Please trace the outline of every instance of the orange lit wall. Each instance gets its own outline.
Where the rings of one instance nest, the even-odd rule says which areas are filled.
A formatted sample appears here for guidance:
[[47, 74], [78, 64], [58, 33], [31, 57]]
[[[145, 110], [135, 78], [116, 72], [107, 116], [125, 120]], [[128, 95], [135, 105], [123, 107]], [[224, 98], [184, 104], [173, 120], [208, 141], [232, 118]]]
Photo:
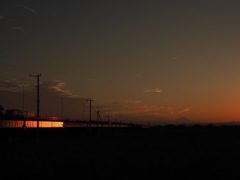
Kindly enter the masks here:
[[[12, 120], [0, 120], [0, 128], [22, 128], [24, 123], [22, 120], [10, 121]], [[39, 121], [39, 127], [45, 128], [62, 127], [63, 127], [63, 122], [57, 122], [49, 121], [51, 122], [43, 121]], [[26, 121], [26, 126], [29, 128], [33, 128], [37, 127], [37, 122], [35, 121]]]

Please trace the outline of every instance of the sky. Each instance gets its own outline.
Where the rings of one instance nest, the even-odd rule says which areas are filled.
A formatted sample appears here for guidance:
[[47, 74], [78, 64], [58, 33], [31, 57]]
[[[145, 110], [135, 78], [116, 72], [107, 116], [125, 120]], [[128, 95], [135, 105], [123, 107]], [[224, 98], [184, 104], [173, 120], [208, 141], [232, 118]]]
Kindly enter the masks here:
[[65, 118], [88, 120], [89, 104], [88, 99], [92, 99], [92, 118], [96, 118], [96, 111], [100, 111], [103, 120], [109, 117], [114, 121], [148, 123], [155, 124], [164, 123], [195, 122], [200, 123], [234, 121], [240, 121], [240, 53], [239, 49], [240, 41], [240, 10], [240, 2], [236, 0], [96, 0], [52, 0], [48, 1], [36, 0], [1, 0], [0, 5], [0, 104], [6, 109], [17, 108], [36, 112], [36, 88], [37, 78], [29, 76], [40, 74], [40, 116], [61, 116]]

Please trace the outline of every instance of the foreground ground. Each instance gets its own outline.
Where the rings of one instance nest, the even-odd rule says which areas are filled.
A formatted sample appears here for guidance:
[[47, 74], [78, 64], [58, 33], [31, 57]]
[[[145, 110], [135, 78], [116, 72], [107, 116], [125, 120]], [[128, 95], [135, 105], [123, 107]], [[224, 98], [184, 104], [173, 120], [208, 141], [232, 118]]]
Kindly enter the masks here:
[[115, 179], [162, 179], [185, 178], [192, 179], [200, 178], [208, 179], [212, 178], [219, 179], [230, 179], [237, 176], [240, 169], [240, 127], [233, 127], [226, 126], [222, 127], [206, 126], [205, 127], [197, 126], [188, 127], [182, 126], [167, 126], [144, 129], [138, 128], [94, 128], [90, 129], [84, 128], [50, 129], [42, 129], [38, 132], [34, 129], [22, 130], [24, 129], [0, 129], [0, 145], [1, 179]]

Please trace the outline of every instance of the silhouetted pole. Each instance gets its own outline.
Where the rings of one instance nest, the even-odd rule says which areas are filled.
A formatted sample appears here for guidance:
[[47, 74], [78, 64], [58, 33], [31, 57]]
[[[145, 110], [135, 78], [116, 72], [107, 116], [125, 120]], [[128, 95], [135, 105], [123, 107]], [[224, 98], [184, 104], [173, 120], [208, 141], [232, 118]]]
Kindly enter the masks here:
[[[24, 106], [24, 86], [21, 87], [23, 87], [22, 100], [22, 111], [23, 115], [24, 115], [24, 111], [25, 107]], [[24, 121], [23, 128], [26, 128], [26, 117], [24, 116], [23, 119], [24, 117]]]
[[97, 110], [97, 127], [98, 127], [100, 121], [102, 124], [101, 115], [100, 117], [100, 112], [101, 111]]
[[61, 116], [63, 119], [63, 98], [62, 96], [61, 103]]
[[23, 87], [22, 94], [22, 111], [24, 111], [24, 86], [21, 87]]
[[108, 121], [108, 127], [110, 127], [110, 118], [109, 113], [107, 117]]
[[85, 118], [84, 116], [85, 112], [85, 103], [83, 101], [82, 112], [82, 119], [84, 122]]
[[91, 127], [91, 109], [92, 101], [94, 100], [91, 99], [86, 100], [89, 101], [89, 127]]
[[37, 79], [37, 128], [39, 128], [39, 102], [40, 104], [39, 95], [39, 79], [41, 76], [41, 74], [33, 75], [30, 74], [30, 77], [36, 77]]

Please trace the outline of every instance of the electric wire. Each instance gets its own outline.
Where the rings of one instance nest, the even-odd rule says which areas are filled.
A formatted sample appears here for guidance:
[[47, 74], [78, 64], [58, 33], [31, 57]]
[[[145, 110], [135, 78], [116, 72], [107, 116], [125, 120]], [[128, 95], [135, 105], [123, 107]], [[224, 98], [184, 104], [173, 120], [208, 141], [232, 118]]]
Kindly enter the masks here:
[[[7, 63], [3, 61], [0, 61], [0, 89], [12, 88], [14, 87], [6, 87], [8, 83], [9, 84], [14, 83], [15, 85], [15, 89], [19, 88], [19, 91], [21, 91], [21, 88], [24, 86], [28, 87], [33, 86], [33, 82], [31, 78], [30, 80], [29, 73], [29, 72], [33, 71], [28, 70], [25, 68]], [[3, 86], [6, 85], [5, 87]]]

